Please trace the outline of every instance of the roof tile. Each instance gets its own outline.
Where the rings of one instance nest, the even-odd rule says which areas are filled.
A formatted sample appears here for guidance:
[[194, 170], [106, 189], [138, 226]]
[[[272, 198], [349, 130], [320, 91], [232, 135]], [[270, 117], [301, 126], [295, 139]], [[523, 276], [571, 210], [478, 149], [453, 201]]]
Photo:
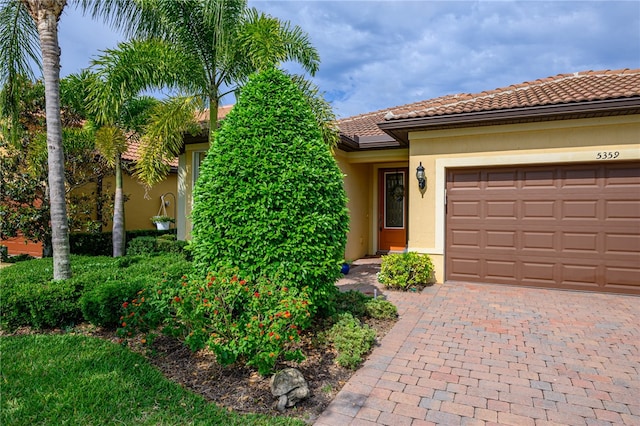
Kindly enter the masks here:
[[574, 73], [566, 73], [517, 84], [473, 94], [464, 93], [444, 96], [337, 120], [342, 134], [350, 137], [359, 136], [375, 136], [385, 134], [377, 125], [384, 121], [476, 112], [490, 111], [548, 105], [572, 103], [640, 96], [640, 69], [622, 69], [618, 70], [585, 71]]

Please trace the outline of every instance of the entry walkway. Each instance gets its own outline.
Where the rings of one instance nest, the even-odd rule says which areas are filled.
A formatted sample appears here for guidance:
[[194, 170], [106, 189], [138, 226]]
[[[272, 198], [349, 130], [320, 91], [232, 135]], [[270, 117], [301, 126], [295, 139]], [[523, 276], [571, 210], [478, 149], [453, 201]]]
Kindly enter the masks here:
[[382, 293], [399, 308], [400, 319], [315, 423], [319, 426], [354, 425], [489, 425], [493, 424], [524, 425], [640, 425], [640, 297], [476, 284], [445, 285], [437, 284], [419, 293], [383, 292], [376, 282], [375, 273], [380, 269], [376, 259], [364, 259], [353, 265], [351, 273], [338, 283], [345, 289], [353, 288], [370, 293]]

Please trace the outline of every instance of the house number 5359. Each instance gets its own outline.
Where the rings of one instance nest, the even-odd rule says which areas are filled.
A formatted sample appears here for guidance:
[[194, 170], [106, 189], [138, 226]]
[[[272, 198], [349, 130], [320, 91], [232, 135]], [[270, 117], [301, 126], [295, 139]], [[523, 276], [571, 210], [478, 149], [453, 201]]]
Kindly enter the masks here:
[[617, 151], [612, 151], [614, 152], [608, 151], [610, 152], [598, 152], [596, 155], [596, 159], [605, 160], [618, 158], [618, 157], [620, 153]]

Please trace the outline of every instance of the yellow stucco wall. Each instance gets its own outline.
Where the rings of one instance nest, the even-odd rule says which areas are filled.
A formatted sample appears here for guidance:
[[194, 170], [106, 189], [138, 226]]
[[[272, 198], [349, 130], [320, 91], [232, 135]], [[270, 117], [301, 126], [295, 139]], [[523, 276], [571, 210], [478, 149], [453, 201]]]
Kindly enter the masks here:
[[409, 185], [409, 250], [430, 254], [434, 262], [437, 280], [441, 283], [444, 277], [445, 223], [445, 192], [447, 168], [541, 164], [565, 164], [604, 161], [596, 159], [599, 152], [618, 152], [617, 161], [640, 160], [640, 115], [624, 116], [470, 128], [416, 132], [410, 133], [410, 155], [409, 170], [414, 172], [420, 161], [425, 168], [427, 179], [427, 189], [422, 197], [416, 185]]
[[[157, 214], [161, 204], [160, 197], [164, 194], [170, 193], [177, 197], [177, 173], [170, 173], [167, 178], [146, 192], [144, 185], [135, 178], [126, 174], [123, 177], [123, 190], [128, 199], [125, 204], [125, 227], [128, 230], [145, 229], [154, 229], [155, 225], [150, 220], [151, 217]], [[176, 218], [176, 206], [177, 198], [167, 195], [164, 199], [170, 203], [166, 208], [167, 215]], [[103, 191], [113, 194], [115, 187], [115, 179], [112, 175], [103, 179]], [[96, 184], [94, 183], [82, 186], [73, 192], [78, 195], [82, 193], [89, 194], [96, 191]], [[112, 217], [108, 217], [103, 219], [109, 223], [102, 229], [106, 232], [111, 230]]]
[[179, 157], [179, 175], [177, 184], [178, 204], [181, 214], [176, 222], [178, 226], [178, 239], [190, 239], [192, 225], [190, 215], [193, 204], [193, 188], [195, 180], [194, 171], [194, 161], [197, 157], [205, 154], [208, 149], [208, 143], [201, 143], [199, 144], [191, 144], [185, 146], [185, 153]]
[[368, 190], [372, 167], [368, 164], [351, 164], [347, 162], [347, 158], [343, 155], [341, 151], [336, 151], [336, 159], [340, 168], [345, 176], [344, 186], [348, 201], [347, 205], [349, 212], [349, 232], [347, 236], [347, 243], [345, 251], [345, 259], [351, 261], [362, 257], [367, 254], [371, 243], [370, 232], [371, 227], [372, 199], [372, 193]]
[[[177, 214], [177, 176], [174, 172], [161, 182], [155, 185], [147, 191], [142, 183], [128, 175], [123, 182], [124, 192], [129, 198], [125, 205], [125, 226], [127, 230], [140, 229], [152, 229], [156, 226], [149, 220], [152, 216], [157, 215], [161, 205], [161, 196], [166, 193], [165, 200], [169, 205], [165, 207], [168, 216], [175, 218]], [[171, 228], [175, 227], [172, 223]]]
[[[336, 149], [334, 154], [340, 168], [345, 176], [345, 190], [347, 194], [350, 219], [350, 230], [347, 236], [347, 243], [345, 256], [346, 260], [353, 260], [376, 253], [378, 249], [377, 243], [378, 191], [378, 169], [383, 168], [394, 168], [407, 167], [408, 149], [402, 149], [361, 152], [346, 152]], [[411, 172], [408, 179], [411, 185]]]

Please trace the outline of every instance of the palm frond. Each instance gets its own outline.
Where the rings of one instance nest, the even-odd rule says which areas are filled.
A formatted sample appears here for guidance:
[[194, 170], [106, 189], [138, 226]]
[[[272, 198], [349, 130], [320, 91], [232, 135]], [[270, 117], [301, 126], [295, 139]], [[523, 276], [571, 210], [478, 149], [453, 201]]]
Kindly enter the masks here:
[[321, 93], [317, 85], [300, 75], [291, 75], [293, 81], [302, 93], [310, 106], [315, 117], [322, 134], [323, 139], [328, 146], [332, 149], [336, 147], [340, 139], [339, 128], [338, 128], [335, 114], [331, 105], [324, 97], [323, 93]]
[[30, 80], [36, 79], [31, 66], [41, 67], [41, 63], [38, 32], [34, 22], [23, 3], [17, 0], [3, 0], [0, 4], [0, 88], [0, 116], [7, 118], [2, 125], [3, 132], [7, 138], [14, 140], [18, 138], [18, 128], [20, 76], [25, 76]]
[[116, 157], [126, 151], [127, 147], [127, 142], [126, 137], [121, 128], [111, 125], [102, 127], [95, 132], [95, 144], [96, 148], [111, 167], [114, 167], [116, 162]]
[[40, 69], [41, 65], [38, 33], [35, 23], [21, 1], [15, 0], [3, 0], [0, 5], [0, 85], [5, 85], [11, 76], [21, 74], [30, 79], [36, 79], [31, 66], [35, 65]]
[[308, 72], [313, 75], [317, 72], [320, 60], [318, 52], [311, 43], [306, 33], [298, 26], [292, 26], [290, 22], [283, 21], [259, 11], [253, 7], [246, 11], [238, 37], [239, 49], [244, 57], [249, 61], [248, 65], [254, 72], [279, 65], [287, 61], [296, 61]]
[[101, 124], [120, 117], [121, 107], [127, 99], [135, 97], [141, 92], [150, 89], [167, 88], [176, 88], [191, 92], [199, 92], [202, 88], [207, 86], [206, 79], [199, 70], [198, 61], [173, 45], [158, 39], [133, 40], [119, 44], [117, 49], [106, 50], [103, 55], [92, 61], [91, 70], [96, 73], [100, 81], [92, 86], [89, 106]]
[[195, 118], [195, 112], [203, 107], [203, 100], [199, 97], [173, 97], [159, 104], [152, 110], [149, 123], [145, 129], [141, 141], [141, 146], [139, 151], [140, 159], [136, 165], [136, 176], [148, 186], [152, 186], [165, 178], [169, 170], [169, 164], [179, 153], [183, 145], [183, 138], [185, 133], [195, 134], [201, 130]]
[[122, 30], [128, 38], [133, 36], [145, 17], [142, 13], [141, 14], [144, 1], [132, 0], [77, 0], [74, 2], [83, 13], [92, 17], [92, 18], [101, 20], [115, 30]]

